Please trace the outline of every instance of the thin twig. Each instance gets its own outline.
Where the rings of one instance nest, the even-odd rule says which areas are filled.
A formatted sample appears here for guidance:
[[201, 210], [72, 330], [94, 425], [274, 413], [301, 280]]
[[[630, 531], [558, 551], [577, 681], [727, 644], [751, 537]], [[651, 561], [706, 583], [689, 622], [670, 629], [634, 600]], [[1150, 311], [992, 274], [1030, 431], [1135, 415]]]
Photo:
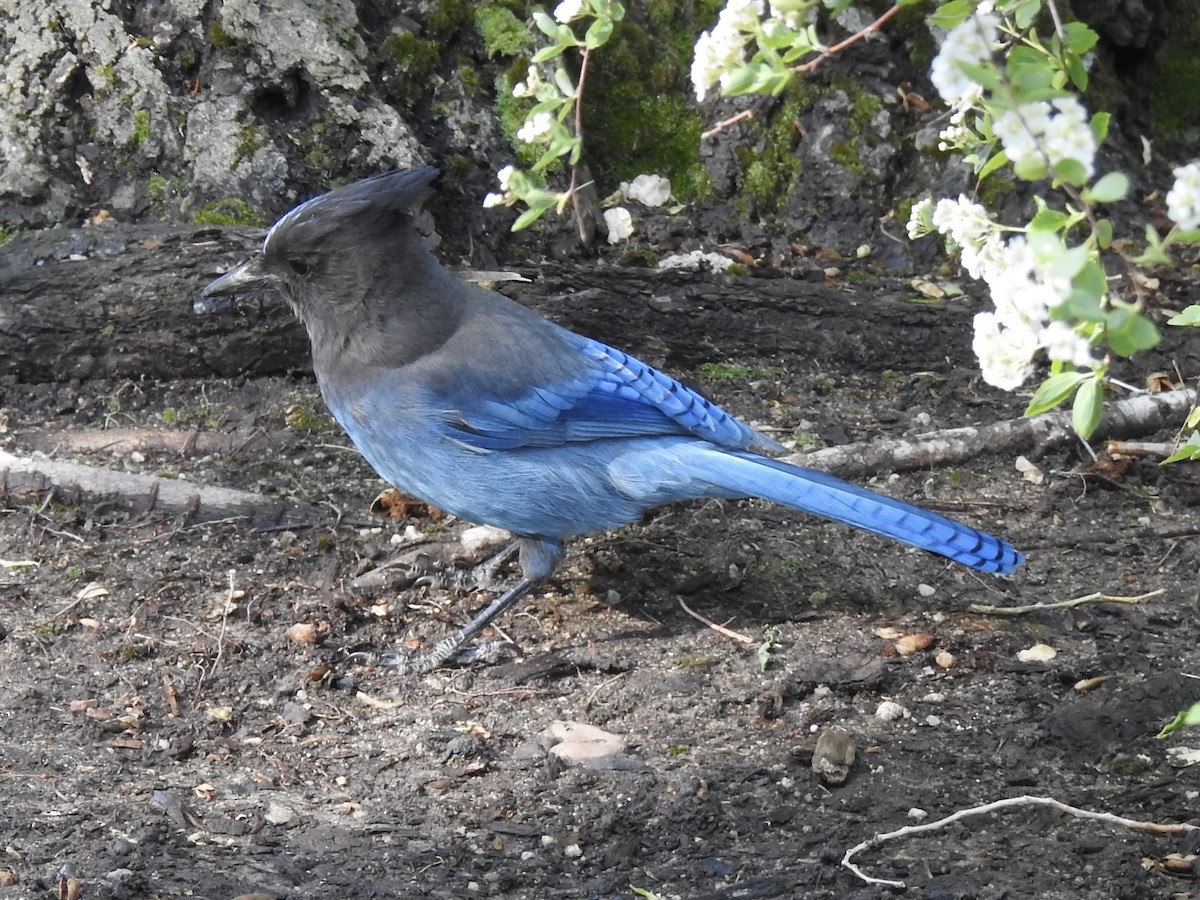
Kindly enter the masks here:
[[1147, 600], [1162, 596], [1166, 589], [1159, 589], [1147, 593], [1131, 597], [1106, 595], [1098, 592], [1068, 600], [1046, 603], [1042, 603], [1013, 607], [1006, 607], [978, 604], [972, 604], [967, 608], [970, 613], [1008, 617], [1013, 617], [1045, 610], [1072, 608], [1090, 603], [1112, 603], [1130, 605], [1138, 605]]
[[756, 640], [748, 636], [718, 624], [694, 611], [684, 601], [681, 596], [678, 601], [682, 609], [690, 615], [710, 628], [725, 636], [745, 644], [755, 644]]
[[1188, 823], [1166, 824], [1135, 820], [1103, 812], [1096, 812], [1071, 806], [1051, 798], [1024, 795], [1000, 800], [978, 806], [964, 809], [933, 822], [903, 827], [894, 831], [874, 836], [847, 850], [842, 860], [842, 865], [865, 882], [902, 889], [906, 886], [903, 881], [886, 880], [869, 876], [850, 860], [853, 856], [891, 840], [940, 829], [962, 819], [1013, 807], [1028, 806], [1047, 806], [1080, 818], [1096, 820], [1138, 831], [1165, 834], [1185, 833], [1200, 829], [1198, 825]]
[[582, 709], [586, 712], [590, 710], [600, 692], [625, 677], [627, 673], [623, 672], [603, 682], [591, 691], [584, 703]]
[[758, 110], [762, 107], [764, 100], [760, 99], [751, 106], [727, 119], [720, 122], [715, 125], [701, 134], [701, 139], [705, 140], [716, 135], [726, 128], [745, 120], [754, 118]]
[[817, 68], [821, 63], [859, 41], [864, 39], [870, 34], [879, 29], [900, 11], [902, 4], [898, 2], [891, 8], [881, 15], [873, 22], [854, 34], [837, 44], [823, 51], [818, 57], [792, 69], [796, 74], [808, 74]]

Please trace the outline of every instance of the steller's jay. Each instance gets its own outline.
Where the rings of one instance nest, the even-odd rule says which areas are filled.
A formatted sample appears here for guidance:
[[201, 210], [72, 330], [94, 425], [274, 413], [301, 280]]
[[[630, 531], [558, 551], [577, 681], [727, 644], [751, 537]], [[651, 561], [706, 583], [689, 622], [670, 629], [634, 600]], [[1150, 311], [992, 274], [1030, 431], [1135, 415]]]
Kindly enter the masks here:
[[329, 409], [376, 471], [398, 489], [466, 520], [498, 526], [515, 533], [522, 576], [459, 632], [412, 656], [387, 655], [408, 674], [428, 671], [454, 657], [493, 620], [551, 574], [561, 559], [564, 538], [621, 526], [661, 503], [700, 498], [763, 498], [907, 543], [985, 572], [1010, 573], [1024, 560], [1008, 543], [949, 519], [819, 472], [785, 464], [760, 454], [782, 448], [681, 383], [620, 351], [562, 328], [499, 294], [462, 281], [440, 266], [413, 226], [412, 210], [428, 194], [437, 169], [424, 168], [377, 175], [311, 199], [285, 214], [269, 231], [258, 254], [210, 284], [194, 301], [197, 312], [226, 305], [220, 298], [258, 284], [280, 289], [308, 330], [317, 380]]

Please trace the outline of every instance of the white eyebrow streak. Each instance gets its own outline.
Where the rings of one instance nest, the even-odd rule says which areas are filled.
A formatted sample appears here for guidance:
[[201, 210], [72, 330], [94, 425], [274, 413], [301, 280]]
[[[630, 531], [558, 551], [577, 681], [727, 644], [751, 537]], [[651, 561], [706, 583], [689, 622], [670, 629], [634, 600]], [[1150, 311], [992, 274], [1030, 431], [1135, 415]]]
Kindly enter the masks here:
[[285, 227], [294, 222], [310, 207], [326, 195], [320, 195], [306, 201], [285, 214], [271, 226], [264, 239], [262, 247], [262, 252], [266, 253], [268, 245], [278, 229]]

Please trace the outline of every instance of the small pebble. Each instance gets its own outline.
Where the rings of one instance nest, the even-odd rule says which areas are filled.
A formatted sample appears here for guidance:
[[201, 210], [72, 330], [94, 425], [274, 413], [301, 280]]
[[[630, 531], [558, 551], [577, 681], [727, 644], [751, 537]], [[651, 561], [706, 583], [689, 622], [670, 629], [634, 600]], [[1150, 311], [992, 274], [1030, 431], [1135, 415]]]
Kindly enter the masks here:
[[1057, 655], [1055, 649], [1048, 645], [1043, 643], [1038, 643], [1029, 648], [1019, 651], [1016, 656], [1019, 662], [1046, 662], [1052, 660]]
[[900, 704], [893, 701], [884, 701], [879, 704], [875, 713], [876, 718], [885, 721], [895, 721], [910, 716], [908, 710]]

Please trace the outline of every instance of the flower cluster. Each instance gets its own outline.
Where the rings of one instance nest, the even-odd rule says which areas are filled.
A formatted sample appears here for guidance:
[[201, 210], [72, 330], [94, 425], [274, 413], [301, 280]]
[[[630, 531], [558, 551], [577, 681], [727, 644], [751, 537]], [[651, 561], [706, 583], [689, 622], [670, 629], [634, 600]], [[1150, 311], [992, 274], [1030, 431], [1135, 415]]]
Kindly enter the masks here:
[[482, 205], [486, 208], [492, 208], [513, 202], [517, 199], [512, 190], [512, 180], [515, 169], [513, 165], [506, 165], [497, 172], [501, 193], [489, 192], [485, 197]]
[[552, 131], [556, 121], [554, 116], [549, 111], [541, 111], [526, 119], [516, 134], [517, 139], [525, 143], [534, 143], [548, 138]]
[[1182, 229], [1189, 230], [1200, 228], [1200, 164], [1192, 163], [1174, 169], [1175, 183], [1166, 196], [1168, 216]]
[[1057, 236], [1049, 232], [1033, 232], [1004, 239], [1002, 227], [992, 221], [984, 207], [962, 195], [958, 199], [926, 200], [914, 207], [907, 229], [912, 238], [937, 230], [959, 248], [963, 265], [971, 275], [987, 283], [996, 310], [975, 315], [973, 348], [980, 361], [984, 379], [995, 387], [1011, 391], [1021, 386], [1032, 373], [1034, 355], [1043, 348], [1051, 359], [1086, 367], [1093, 363], [1090, 341], [1065, 322], [1054, 319], [1055, 310], [1065, 302], [1071, 290], [1071, 280], [1054, 267], [1066, 249]]
[[1000, 114], [993, 123], [993, 132], [1001, 141], [1009, 160], [1018, 167], [1027, 162], [1041, 162], [1051, 169], [1066, 160], [1073, 160], [1081, 164], [1088, 180], [1093, 176], [1097, 142], [1088, 122], [1087, 111], [1075, 96], [1067, 96], [1048, 101], [1037, 101], [1023, 104]]
[[557, 21], [561, 23], [568, 23], [583, 14], [586, 3], [585, 0], [563, 0], [554, 8], [554, 16]]
[[731, 74], [745, 62], [745, 47], [760, 30], [760, 19], [765, 10], [763, 0], [729, 0], [712, 31], [702, 33], [695, 46], [695, 54], [691, 69], [691, 77], [698, 101], [703, 101], [709, 89], [719, 81], [723, 89], [728, 85]]
[[951, 105], [956, 105], [968, 95], [979, 91], [975, 80], [965, 72], [964, 66], [978, 66], [990, 61], [994, 46], [998, 39], [1000, 21], [996, 15], [976, 13], [947, 34], [932, 64], [930, 76], [933, 84], [945, 101]]

